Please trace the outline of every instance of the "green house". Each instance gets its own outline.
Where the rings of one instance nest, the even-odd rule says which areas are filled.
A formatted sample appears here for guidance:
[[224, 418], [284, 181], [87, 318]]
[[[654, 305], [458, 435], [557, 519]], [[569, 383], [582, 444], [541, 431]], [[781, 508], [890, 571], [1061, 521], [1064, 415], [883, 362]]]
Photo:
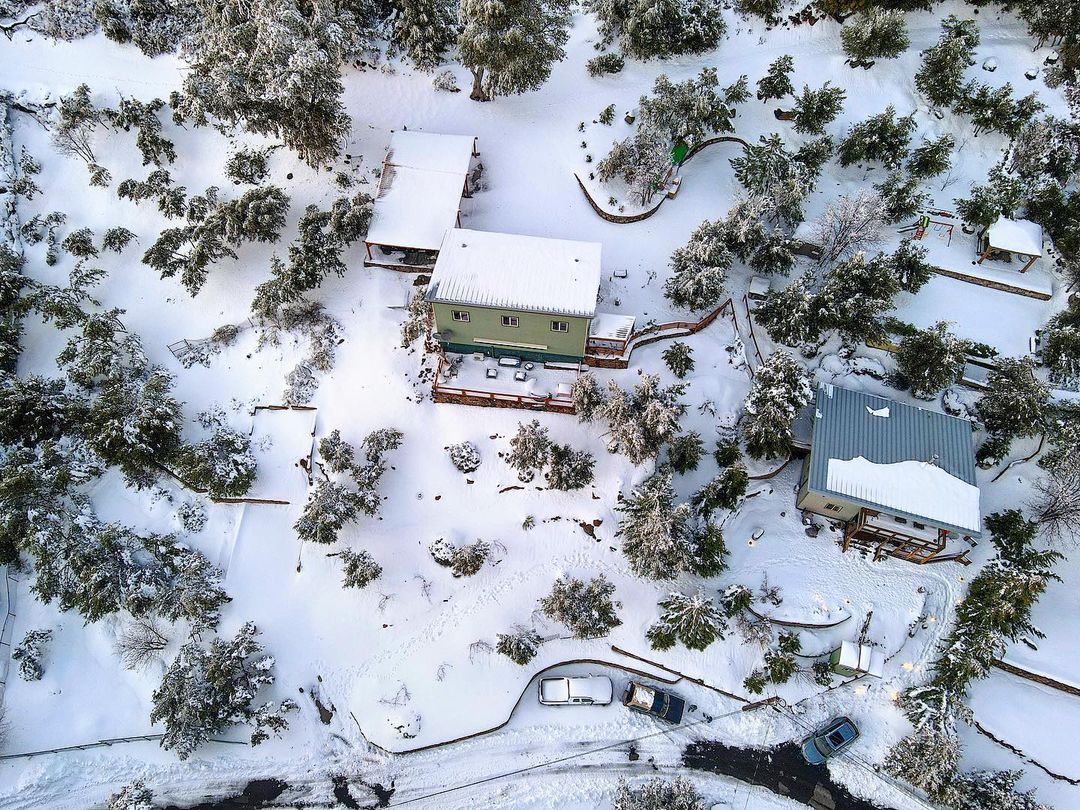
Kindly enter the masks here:
[[434, 317], [434, 336], [445, 351], [464, 353], [482, 352], [493, 357], [511, 356], [529, 360], [556, 362], [579, 362], [585, 354], [600, 286], [601, 244], [451, 228], [445, 235], [430, 281], [426, 298], [432, 305]]

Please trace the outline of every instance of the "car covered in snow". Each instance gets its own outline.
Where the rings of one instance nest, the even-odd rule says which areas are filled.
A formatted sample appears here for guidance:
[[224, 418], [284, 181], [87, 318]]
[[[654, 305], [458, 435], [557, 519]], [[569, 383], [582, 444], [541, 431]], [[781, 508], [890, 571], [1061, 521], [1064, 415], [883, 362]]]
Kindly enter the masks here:
[[685, 700], [680, 697], [640, 683], [630, 681], [622, 698], [623, 705], [634, 711], [652, 715], [674, 724], [680, 724], [685, 710]]
[[606, 705], [612, 703], [613, 689], [611, 680], [604, 676], [585, 676], [583, 677], [546, 677], [540, 679], [538, 689], [539, 702], [544, 705], [554, 706], [565, 705]]
[[801, 748], [803, 758], [811, 765], [820, 765], [825, 763], [827, 759], [848, 748], [859, 736], [858, 727], [848, 718], [843, 716], [834, 719], [820, 730], [803, 741]]

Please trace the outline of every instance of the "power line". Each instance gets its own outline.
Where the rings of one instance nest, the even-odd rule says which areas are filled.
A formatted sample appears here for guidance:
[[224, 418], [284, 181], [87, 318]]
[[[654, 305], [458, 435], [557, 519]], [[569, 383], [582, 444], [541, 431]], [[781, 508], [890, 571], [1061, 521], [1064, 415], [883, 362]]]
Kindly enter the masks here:
[[400, 806], [437, 797], [490, 782], [562, 763], [654, 737], [671, 734], [676, 731], [690, 728], [742, 713], [744, 709], [740, 708], [725, 714], [675, 726], [669, 729], [662, 729], [638, 737], [618, 741], [585, 751], [546, 761], [511, 771], [494, 775], [431, 793], [394, 803], [390, 806]]

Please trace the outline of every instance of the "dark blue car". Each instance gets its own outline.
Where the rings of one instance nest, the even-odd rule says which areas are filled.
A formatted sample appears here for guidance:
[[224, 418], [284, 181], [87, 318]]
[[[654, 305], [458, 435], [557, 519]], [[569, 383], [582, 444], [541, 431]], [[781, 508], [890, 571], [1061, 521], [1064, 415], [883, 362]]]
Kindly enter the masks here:
[[810, 765], [820, 765], [825, 763], [827, 759], [839, 753], [849, 747], [859, 736], [858, 728], [848, 717], [840, 717], [833, 720], [821, 730], [804, 740], [801, 747], [803, 757]]
[[685, 708], [685, 702], [681, 697], [632, 681], [628, 685], [622, 700], [623, 704], [632, 710], [652, 715], [677, 725], [681, 722]]

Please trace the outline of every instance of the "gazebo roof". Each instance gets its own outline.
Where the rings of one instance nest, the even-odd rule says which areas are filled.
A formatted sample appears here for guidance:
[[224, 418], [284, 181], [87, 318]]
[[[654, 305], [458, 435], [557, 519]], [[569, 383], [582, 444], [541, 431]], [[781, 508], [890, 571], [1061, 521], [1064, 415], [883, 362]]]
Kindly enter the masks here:
[[1043, 231], [1041, 226], [1037, 223], [1025, 219], [1014, 220], [1001, 217], [988, 228], [987, 236], [990, 247], [995, 249], [1028, 256], [1041, 257], [1043, 253]]

